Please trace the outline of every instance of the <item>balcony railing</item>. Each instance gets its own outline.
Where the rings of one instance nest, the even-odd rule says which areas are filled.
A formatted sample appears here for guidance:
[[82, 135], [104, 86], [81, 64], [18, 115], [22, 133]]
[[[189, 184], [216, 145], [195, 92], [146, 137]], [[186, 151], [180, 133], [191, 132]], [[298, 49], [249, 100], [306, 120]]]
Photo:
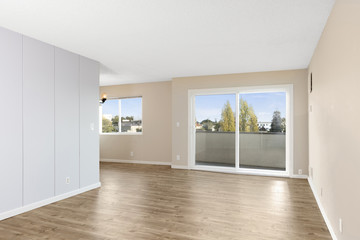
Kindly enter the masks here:
[[[245, 168], [280, 170], [285, 170], [286, 166], [286, 137], [285, 133], [269, 133], [257, 132], [249, 133], [241, 132], [239, 141], [240, 159], [240, 167]], [[214, 132], [196, 131], [196, 164], [235, 167], [235, 132]]]

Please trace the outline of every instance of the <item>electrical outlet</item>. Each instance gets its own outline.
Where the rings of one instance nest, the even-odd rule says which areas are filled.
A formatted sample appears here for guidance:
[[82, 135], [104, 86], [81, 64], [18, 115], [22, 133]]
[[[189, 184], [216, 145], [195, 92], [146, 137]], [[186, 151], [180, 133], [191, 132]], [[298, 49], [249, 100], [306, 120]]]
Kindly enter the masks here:
[[65, 184], [70, 184], [70, 177], [66, 177], [65, 182], [67, 183]]
[[311, 104], [309, 107], [309, 112], [312, 112], [313, 110], [313, 108]]
[[341, 218], [339, 218], [339, 230], [341, 234], [343, 231], [343, 222]]
[[176, 160], [179, 161], [180, 159], [180, 155], [176, 155]]
[[130, 152], [130, 156], [133, 157], [134, 156], [134, 152]]
[[176, 122], [176, 127], [180, 127], [180, 122]]
[[299, 169], [298, 172], [299, 175], [302, 175], [302, 169]]
[[323, 188], [321, 187], [320, 192], [321, 198], [323, 195]]

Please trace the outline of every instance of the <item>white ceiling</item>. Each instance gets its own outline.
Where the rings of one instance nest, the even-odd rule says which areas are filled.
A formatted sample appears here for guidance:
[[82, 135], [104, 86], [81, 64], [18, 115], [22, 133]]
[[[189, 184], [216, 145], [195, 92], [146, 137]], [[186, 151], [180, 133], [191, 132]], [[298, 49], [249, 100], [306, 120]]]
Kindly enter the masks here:
[[108, 85], [171, 80], [174, 77], [282, 70], [307, 68], [328, 16], [335, 0], [151, 0], [0, 0], [0, 26], [7, 28], [99, 61], [102, 65], [100, 80], [101, 85]]

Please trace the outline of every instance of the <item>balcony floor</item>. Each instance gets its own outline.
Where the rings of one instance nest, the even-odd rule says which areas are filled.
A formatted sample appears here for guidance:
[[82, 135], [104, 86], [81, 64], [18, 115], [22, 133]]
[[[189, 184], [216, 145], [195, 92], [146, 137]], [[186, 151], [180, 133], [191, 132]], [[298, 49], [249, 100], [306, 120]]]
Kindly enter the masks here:
[[[218, 162], [210, 162], [202, 161], [198, 161], [197, 160], [196, 165], [207, 166], [225, 167], [235, 167], [235, 164], [231, 164]], [[241, 168], [261, 170], [271, 170], [280, 171], [284, 171], [286, 170], [285, 168], [269, 167], [257, 166], [249, 165], [245, 165], [241, 164], [240, 167]]]

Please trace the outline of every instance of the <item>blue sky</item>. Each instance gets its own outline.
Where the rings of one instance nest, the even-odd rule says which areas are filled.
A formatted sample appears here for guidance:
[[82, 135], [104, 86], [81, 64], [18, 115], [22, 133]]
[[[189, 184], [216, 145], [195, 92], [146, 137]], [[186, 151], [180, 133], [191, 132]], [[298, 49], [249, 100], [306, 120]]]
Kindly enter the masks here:
[[[268, 93], [256, 93], [240, 94], [240, 99], [241, 97], [248, 102], [248, 104], [252, 106], [254, 110], [259, 122], [270, 122], [274, 111], [279, 110], [281, 114], [281, 117], [285, 117], [286, 113], [286, 92], [270, 92]], [[221, 112], [224, 105], [228, 100], [234, 112], [235, 108], [236, 94], [224, 94], [222, 95], [216, 95], [196, 96], [195, 101], [196, 116], [196, 120], [200, 122], [205, 119], [209, 119], [213, 121], [217, 120], [218, 122], [221, 118]]]
[[[128, 98], [126, 99], [121, 99], [121, 116], [123, 117], [130, 116], [134, 116], [134, 120], [142, 120], [142, 98]], [[115, 99], [113, 100], [108, 100], [102, 105], [103, 109], [102, 110], [103, 114], [110, 114], [113, 116], [119, 115], [119, 100]]]

